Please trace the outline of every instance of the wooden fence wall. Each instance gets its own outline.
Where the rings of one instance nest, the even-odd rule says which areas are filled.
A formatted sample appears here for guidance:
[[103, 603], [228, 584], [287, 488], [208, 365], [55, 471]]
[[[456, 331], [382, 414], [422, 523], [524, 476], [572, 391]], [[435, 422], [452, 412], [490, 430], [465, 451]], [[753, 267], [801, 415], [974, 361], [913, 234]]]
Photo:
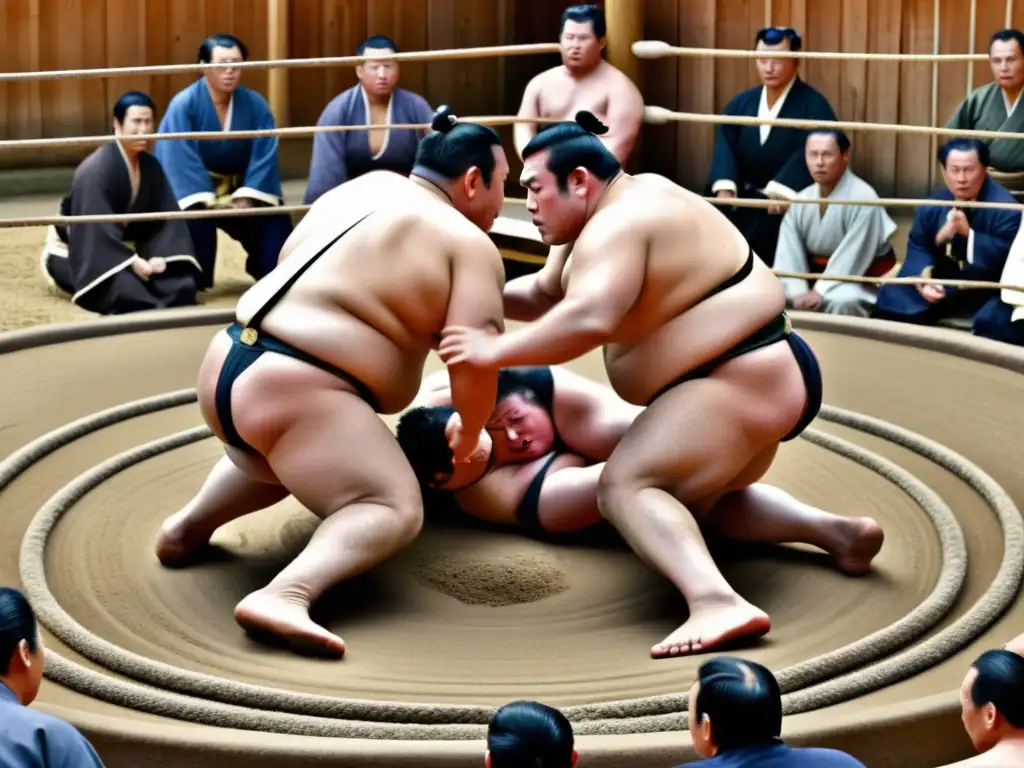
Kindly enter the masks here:
[[[756, 30], [767, 22], [798, 27], [808, 50], [934, 53], [985, 52], [990, 34], [1008, 24], [1024, 27], [1024, 0], [636, 0], [645, 4], [645, 38], [694, 47], [750, 48]], [[247, 41], [253, 59], [267, 58], [266, 0], [0, 0], [0, 72], [191, 63], [202, 38], [215, 31], [230, 31]], [[390, 34], [406, 51], [553, 41], [565, 0], [290, 0], [289, 57], [352, 55], [356, 44], [370, 33]], [[842, 120], [929, 125], [943, 125], [969, 88], [991, 80], [988, 64], [806, 61], [801, 74], [830, 99]], [[148, 91], [161, 107], [194, 76], [183, 75], [0, 84], [0, 138], [30, 138], [96, 134], [109, 131], [109, 107], [118, 94], [132, 87]], [[528, 78], [558, 60], [551, 55], [448, 63], [407, 63], [402, 68], [402, 86], [422, 92], [431, 103], [454, 103], [463, 114], [513, 114]], [[758, 83], [752, 59], [681, 58], [644, 62], [642, 87], [647, 103], [684, 111], [719, 112], [734, 94]], [[860, 132], [854, 135], [855, 167], [885, 195], [919, 196], [936, 182], [933, 144], [916, 136]], [[643, 166], [698, 189], [703, 187], [714, 134], [711, 125], [647, 126], [643, 140]], [[290, 125], [312, 125], [328, 100], [355, 81], [351, 67], [290, 69]], [[84, 148], [0, 151], [0, 167], [75, 163], [89, 150]], [[267, 72], [250, 72], [244, 82], [266, 94]]]

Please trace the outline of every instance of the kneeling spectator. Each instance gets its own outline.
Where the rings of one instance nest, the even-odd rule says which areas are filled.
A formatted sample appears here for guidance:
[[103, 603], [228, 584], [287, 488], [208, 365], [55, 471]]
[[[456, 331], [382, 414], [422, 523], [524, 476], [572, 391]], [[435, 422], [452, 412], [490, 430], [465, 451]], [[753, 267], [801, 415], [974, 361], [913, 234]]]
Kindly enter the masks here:
[[[882, 206], [829, 204], [818, 206], [797, 203], [790, 206], [783, 219], [774, 264], [781, 271], [822, 274], [812, 285], [806, 279], [782, 278], [789, 305], [796, 309], [862, 317], [868, 317], [875, 302], [877, 290], [871, 285], [828, 280], [830, 276], [883, 276], [895, 266], [896, 262], [890, 240], [898, 227]], [[878, 200], [877, 192], [849, 168], [851, 144], [847, 136], [838, 130], [815, 130], [807, 137], [805, 153], [806, 164], [814, 183], [800, 191], [794, 199]]]
[[1024, 658], [1010, 650], [989, 650], [977, 659], [964, 679], [960, 693], [963, 725], [979, 755], [946, 768], [1010, 768], [1024, 765]]
[[0, 588], [0, 768], [20, 768], [24, 766], [63, 766], [78, 768], [102, 767], [102, 763], [91, 745], [74, 727], [62, 720], [28, 707], [36, 698], [42, 681], [45, 653], [34, 615], [26, 598], [19, 591], [9, 588]]
[[791, 748], [781, 741], [782, 715], [781, 693], [777, 681], [767, 668], [757, 663], [730, 657], [719, 657], [706, 662], [699, 668], [698, 677], [689, 694], [690, 731], [696, 753], [706, 759], [692, 764], [714, 768], [864, 768], [863, 764], [845, 753], [836, 750], [816, 748]]
[[557, 709], [532, 701], [516, 701], [501, 707], [493, 716], [489, 726], [487, 741], [488, 750], [485, 759], [486, 768], [522, 768], [527, 765], [536, 768], [574, 768], [579, 757], [574, 747], [574, 734], [568, 719]]
[[[1020, 210], [973, 208], [961, 209], [923, 205], [916, 213], [899, 277], [918, 277], [999, 282], [1021, 222]], [[1011, 322], [1011, 310], [994, 290], [970, 289], [932, 285], [911, 285], [889, 284], [879, 290], [875, 313], [878, 318], [928, 325], [953, 317], [970, 317], [975, 335], [998, 338]], [[976, 139], [952, 139], [939, 150], [939, 158], [946, 187], [933, 195], [931, 199], [1006, 203], [1017, 204], [1009, 192], [987, 176], [988, 147]]]

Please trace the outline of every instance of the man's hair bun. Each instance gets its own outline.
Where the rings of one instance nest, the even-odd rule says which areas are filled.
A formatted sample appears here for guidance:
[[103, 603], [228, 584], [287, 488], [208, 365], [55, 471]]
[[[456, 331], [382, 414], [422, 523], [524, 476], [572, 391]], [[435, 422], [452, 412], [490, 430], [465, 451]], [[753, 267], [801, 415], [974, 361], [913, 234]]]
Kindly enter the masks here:
[[608, 132], [609, 128], [605, 125], [590, 111], [583, 110], [576, 112], [575, 119], [576, 123], [589, 133], [597, 135], [602, 135]]
[[436, 110], [432, 119], [431, 126], [433, 130], [442, 133], [447, 133], [453, 129], [458, 123], [458, 118], [452, 111], [448, 105], [442, 105]]

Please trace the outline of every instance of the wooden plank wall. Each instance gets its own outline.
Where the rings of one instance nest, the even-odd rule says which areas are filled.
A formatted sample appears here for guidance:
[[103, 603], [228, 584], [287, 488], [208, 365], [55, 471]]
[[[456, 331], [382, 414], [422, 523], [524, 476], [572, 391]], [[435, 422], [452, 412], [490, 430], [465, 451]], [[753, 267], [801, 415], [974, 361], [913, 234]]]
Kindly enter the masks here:
[[[645, 38], [694, 47], [750, 48], [756, 30], [767, 22], [798, 27], [808, 50], [942, 53], [985, 51], [990, 33], [1005, 26], [1008, 12], [1014, 26], [1024, 27], [1024, 0], [645, 0]], [[1, 0], [0, 7], [0, 72], [193, 62], [201, 38], [214, 31], [230, 31], [247, 41], [253, 58], [265, 58], [267, 52], [265, 0]], [[295, 58], [350, 55], [359, 41], [374, 32], [390, 35], [405, 51], [554, 41], [563, 0], [290, 0], [289, 55]], [[842, 120], [943, 125], [970, 86], [990, 81], [988, 65], [807, 60], [801, 74], [830, 99]], [[132, 87], [148, 91], [161, 107], [193, 78], [185, 75], [0, 84], [0, 138], [36, 138], [103, 133], [109, 131], [109, 107], [118, 94]], [[402, 67], [401, 85], [424, 94], [432, 104], [451, 103], [463, 114], [513, 114], [530, 76], [558, 60], [549, 55], [452, 63], [408, 63]], [[680, 58], [643, 63], [645, 101], [681, 111], [719, 112], [734, 94], [757, 83], [753, 60]], [[855, 133], [855, 167], [885, 195], [914, 196], [925, 194], [936, 181], [933, 142], [894, 133]], [[677, 124], [645, 129], [642, 165], [696, 189], [703, 188], [713, 139], [712, 126]], [[289, 74], [290, 125], [312, 125], [328, 100], [355, 81], [351, 67], [292, 69]], [[0, 152], [0, 167], [75, 163], [89, 150], [68, 148]], [[244, 82], [266, 94], [267, 72], [250, 72]], [[933, 69], [939, 86], [933, 104]]]
[[[757, 30], [769, 23], [799, 29], [806, 50], [893, 53], [953, 53], [986, 52], [990, 35], [1008, 25], [1024, 28], [1024, 0], [645, 0], [645, 38], [687, 47], [751, 48]], [[976, 87], [992, 80], [988, 63], [919, 63], [809, 60], [801, 63], [801, 75], [829, 99], [841, 120], [944, 126], [971, 85]], [[644, 62], [644, 101], [679, 111], [710, 113], [721, 111], [734, 94], [759, 84], [753, 60], [680, 58]], [[885, 196], [916, 197], [926, 194], [939, 180], [934, 159], [935, 143], [907, 134], [860, 132], [854, 134], [854, 167]], [[678, 124], [645, 129], [643, 167], [670, 176], [696, 191], [704, 188], [713, 142], [714, 126]], [[938, 81], [934, 104], [932, 88], [933, 68]]]

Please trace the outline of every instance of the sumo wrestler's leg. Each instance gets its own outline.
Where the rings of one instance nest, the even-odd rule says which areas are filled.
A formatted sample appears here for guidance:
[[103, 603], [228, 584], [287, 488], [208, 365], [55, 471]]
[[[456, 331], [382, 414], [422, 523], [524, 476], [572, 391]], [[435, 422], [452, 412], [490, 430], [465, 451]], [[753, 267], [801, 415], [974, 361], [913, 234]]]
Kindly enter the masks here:
[[[238, 457], [235, 462], [228, 456], [223, 456], [213, 468], [199, 492], [187, 505], [165, 521], [156, 543], [156, 555], [164, 565], [174, 565], [186, 561], [194, 552], [207, 543], [218, 528], [233, 520], [274, 505], [290, 495], [288, 490], [279, 484], [259, 480], [238, 466], [237, 462], [244, 464], [248, 457]], [[237, 449], [226, 447], [229, 452], [240, 453]]]
[[416, 478], [394, 436], [373, 409], [355, 395], [337, 390], [316, 390], [298, 399], [283, 431], [264, 452], [270, 466], [283, 485], [304, 505], [323, 520], [305, 549], [270, 584], [244, 598], [235, 609], [236, 620], [249, 631], [282, 639], [298, 650], [340, 655], [345, 651], [344, 641], [313, 621], [308, 614], [312, 604], [332, 586], [363, 573], [410, 544], [418, 534], [423, 520], [422, 496]]
[[671, 580], [687, 600], [690, 618], [650, 652], [656, 658], [703, 651], [733, 638], [765, 634], [770, 628], [770, 618], [735, 592], [713, 562], [693, 513], [685, 505], [726, 489], [771, 442], [771, 432], [784, 433], [785, 428], [766, 420], [758, 427], [755, 403], [743, 404], [743, 391], [724, 379], [708, 378], [685, 383], [663, 394], [639, 415], [610, 458], [601, 477], [598, 500], [600, 511], [618, 530], [640, 557]]
[[[762, 483], [756, 483], [740, 490], [726, 493], [711, 508], [707, 517], [707, 526], [723, 537], [734, 540], [763, 543], [804, 543], [823, 549], [834, 557], [840, 570], [850, 575], [861, 575], [870, 571], [872, 561], [881, 549], [884, 539], [882, 528], [875, 520], [867, 517], [848, 517], [832, 514], [799, 501], [782, 489]], [[773, 446], [766, 461], [768, 466], [776, 450]]]

